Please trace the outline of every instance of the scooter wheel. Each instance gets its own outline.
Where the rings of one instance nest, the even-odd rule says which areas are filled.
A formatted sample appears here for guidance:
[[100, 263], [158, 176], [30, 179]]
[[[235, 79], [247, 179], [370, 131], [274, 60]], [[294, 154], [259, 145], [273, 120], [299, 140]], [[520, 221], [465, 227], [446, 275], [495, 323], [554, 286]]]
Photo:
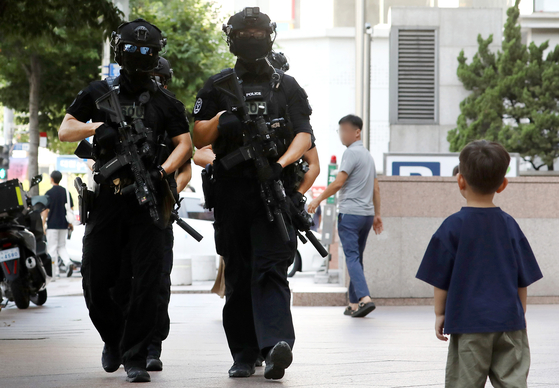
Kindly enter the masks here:
[[30, 299], [28, 290], [24, 288], [21, 279], [18, 279], [11, 282], [10, 286], [15, 304], [20, 309], [26, 309], [29, 307]]

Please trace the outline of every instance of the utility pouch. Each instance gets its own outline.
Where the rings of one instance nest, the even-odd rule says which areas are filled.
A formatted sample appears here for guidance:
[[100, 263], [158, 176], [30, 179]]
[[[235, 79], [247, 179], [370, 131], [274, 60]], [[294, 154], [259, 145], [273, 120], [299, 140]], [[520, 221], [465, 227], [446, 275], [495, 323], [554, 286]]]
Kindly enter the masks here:
[[205, 201], [204, 208], [211, 210], [215, 207], [215, 193], [216, 189], [215, 188], [216, 184], [214, 174], [214, 169], [212, 165], [208, 164], [202, 172], [202, 186], [203, 188]]

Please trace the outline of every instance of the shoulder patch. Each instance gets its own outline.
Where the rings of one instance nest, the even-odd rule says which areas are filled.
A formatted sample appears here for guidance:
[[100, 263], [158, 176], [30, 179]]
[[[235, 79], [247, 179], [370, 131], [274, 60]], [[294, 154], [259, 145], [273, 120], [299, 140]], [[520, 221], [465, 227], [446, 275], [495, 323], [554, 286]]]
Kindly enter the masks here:
[[193, 114], [198, 114], [200, 111], [202, 107], [202, 104], [203, 102], [201, 98], [198, 98], [195, 103], [194, 109], [193, 110]]

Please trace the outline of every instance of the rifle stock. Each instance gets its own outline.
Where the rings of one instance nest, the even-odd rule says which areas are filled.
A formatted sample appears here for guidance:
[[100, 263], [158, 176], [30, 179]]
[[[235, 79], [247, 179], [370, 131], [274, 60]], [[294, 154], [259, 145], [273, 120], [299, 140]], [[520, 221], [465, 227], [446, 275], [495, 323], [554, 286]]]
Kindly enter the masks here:
[[81, 140], [78, 146], [74, 152], [75, 155], [82, 159], [95, 159], [93, 153], [93, 147], [91, 143], [89, 141], [85, 140]]

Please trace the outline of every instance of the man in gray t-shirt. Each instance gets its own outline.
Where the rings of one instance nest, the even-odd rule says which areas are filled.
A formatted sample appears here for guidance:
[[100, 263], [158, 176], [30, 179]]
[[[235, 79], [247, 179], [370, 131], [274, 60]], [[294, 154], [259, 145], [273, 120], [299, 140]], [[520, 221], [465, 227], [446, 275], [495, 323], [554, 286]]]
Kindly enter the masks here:
[[375, 165], [373, 158], [369, 151], [363, 145], [362, 140], [357, 140], [348, 146], [343, 155], [339, 171], [347, 173], [347, 179], [341, 188], [338, 200], [339, 208], [339, 213], [366, 216], [375, 216], [375, 208], [373, 202], [373, 196], [375, 184], [375, 180], [377, 176]]
[[348, 272], [351, 279], [348, 292], [350, 303], [344, 313], [353, 317], [363, 317], [375, 309], [375, 305], [370, 297], [363, 269], [363, 254], [371, 226], [377, 235], [384, 231], [380, 212], [380, 193], [374, 161], [369, 151], [364, 148], [361, 138], [361, 132], [363, 123], [360, 117], [349, 115], [342, 118], [339, 122], [340, 127], [339, 132], [342, 143], [349, 148], [344, 152], [337, 177], [326, 189], [326, 190], [308, 205], [308, 213], [314, 213], [322, 201], [340, 191], [339, 201], [338, 232], [345, 256]]

